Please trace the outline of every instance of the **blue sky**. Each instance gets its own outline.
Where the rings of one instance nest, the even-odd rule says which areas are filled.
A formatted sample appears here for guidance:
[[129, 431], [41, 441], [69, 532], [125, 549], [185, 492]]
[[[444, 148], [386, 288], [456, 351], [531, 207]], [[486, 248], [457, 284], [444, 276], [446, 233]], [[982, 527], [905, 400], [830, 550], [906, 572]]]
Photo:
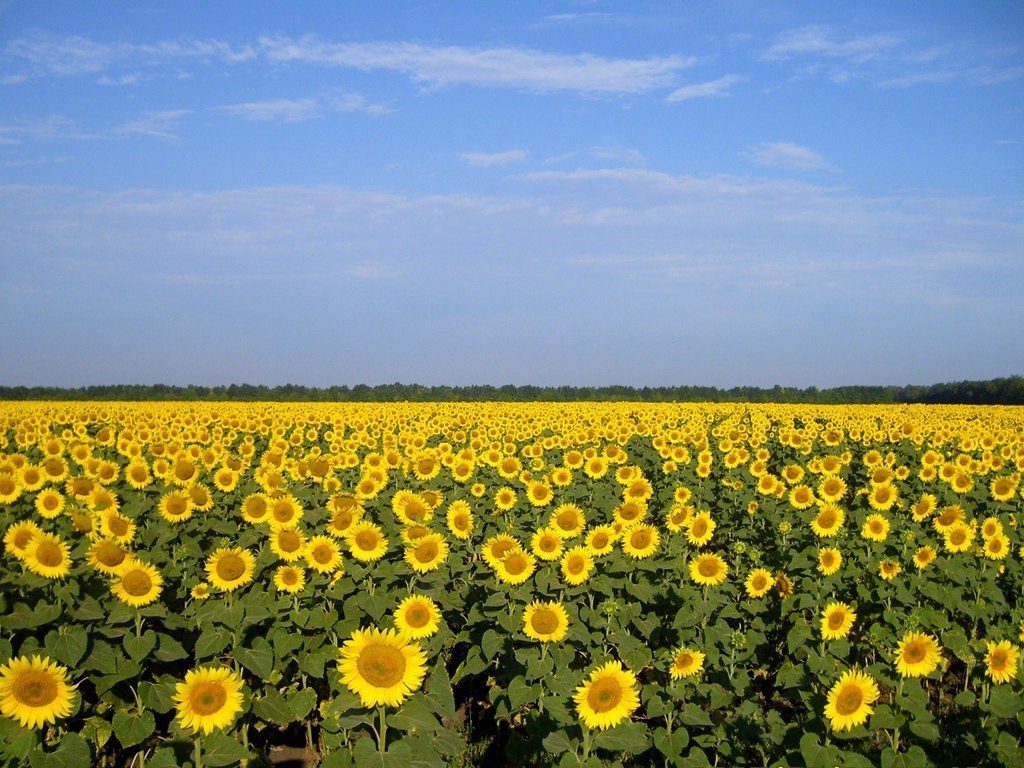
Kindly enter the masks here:
[[1024, 373], [1024, 5], [1002, 2], [676, 2], [70, 3], [0, 1], [0, 297], [7, 332], [0, 336], [0, 384], [15, 385], [298, 383], [315, 386], [359, 383], [785, 386], [928, 383]]

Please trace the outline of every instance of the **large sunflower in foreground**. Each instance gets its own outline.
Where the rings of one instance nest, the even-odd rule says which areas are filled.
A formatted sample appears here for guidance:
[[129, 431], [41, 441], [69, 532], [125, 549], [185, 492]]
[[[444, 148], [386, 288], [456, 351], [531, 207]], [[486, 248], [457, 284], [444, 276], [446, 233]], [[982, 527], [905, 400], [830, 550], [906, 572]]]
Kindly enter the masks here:
[[248, 550], [241, 548], [218, 548], [206, 562], [206, 570], [211, 584], [216, 588], [223, 591], [232, 591], [252, 580], [255, 567], [255, 558]]
[[177, 683], [173, 699], [177, 707], [177, 718], [183, 727], [208, 734], [214, 730], [230, 725], [243, 708], [242, 679], [229, 668], [203, 667], [187, 672], [184, 682]]
[[384, 705], [397, 707], [414, 692], [419, 689], [426, 672], [426, 656], [418, 644], [409, 641], [407, 637], [392, 630], [369, 629], [365, 630], [356, 630], [341, 648], [340, 669], [343, 683], [358, 696], [366, 708]]
[[68, 546], [56, 535], [48, 533], [40, 533], [31, 539], [26, 548], [24, 561], [29, 570], [40, 576], [53, 579], [63, 578], [69, 574], [72, 562], [70, 556]]
[[895, 651], [896, 663], [897, 670], [902, 677], [917, 677], [929, 675], [942, 661], [941, 649], [937, 639], [931, 635], [917, 632], [911, 632], [904, 637]]
[[879, 691], [876, 683], [871, 677], [862, 672], [851, 670], [846, 672], [830, 690], [828, 694], [825, 713], [833, 730], [850, 730], [866, 722], [873, 711], [872, 705], [879, 697]]
[[586, 727], [592, 729], [606, 729], [614, 726], [629, 718], [639, 705], [636, 676], [631, 671], [622, 668], [618, 661], [611, 661], [594, 670], [586, 681], [576, 689], [574, 696], [577, 712]]
[[24, 656], [12, 659], [0, 667], [0, 709], [3, 715], [17, 720], [23, 727], [38, 728], [47, 723], [52, 723], [71, 714], [74, 686], [69, 685], [67, 670], [46, 657], [36, 656], [30, 658]]

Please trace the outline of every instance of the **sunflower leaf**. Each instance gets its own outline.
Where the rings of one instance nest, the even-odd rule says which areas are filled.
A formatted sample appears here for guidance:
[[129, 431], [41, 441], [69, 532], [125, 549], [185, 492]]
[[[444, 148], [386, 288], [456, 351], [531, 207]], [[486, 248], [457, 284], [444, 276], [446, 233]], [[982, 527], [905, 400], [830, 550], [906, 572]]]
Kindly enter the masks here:
[[237, 764], [249, 757], [249, 752], [241, 742], [227, 733], [217, 731], [203, 737], [202, 742], [202, 757], [203, 765], [218, 768]]
[[32, 768], [90, 768], [92, 761], [91, 751], [87, 742], [76, 733], [70, 732], [64, 735], [56, 749], [51, 752], [46, 752], [40, 749], [34, 751], [28, 756]]
[[233, 650], [234, 657], [240, 664], [248, 669], [260, 678], [265, 680], [270, 677], [274, 669], [274, 657], [273, 650], [268, 641], [262, 637], [256, 637], [252, 642], [251, 647], [235, 646]]
[[139, 637], [128, 635], [124, 636], [123, 645], [130, 658], [137, 660], [143, 659], [157, 646], [157, 634], [151, 630], [148, 630]]
[[633, 754], [638, 754], [646, 750], [649, 745], [647, 729], [643, 723], [635, 722], [627, 722], [600, 732], [594, 738], [594, 746], [616, 752], [625, 752]]
[[272, 688], [261, 698], [253, 700], [253, 711], [259, 719], [283, 725], [291, 723], [294, 719], [294, 714], [283, 695], [276, 688]]
[[123, 747], [131, 747], [144, 741], [155, 730], [156, 724], [154, 714], [147, 710], [139, 714], [125, 710], [120, 710], [114, 714], [112, 725], [114, 733]]

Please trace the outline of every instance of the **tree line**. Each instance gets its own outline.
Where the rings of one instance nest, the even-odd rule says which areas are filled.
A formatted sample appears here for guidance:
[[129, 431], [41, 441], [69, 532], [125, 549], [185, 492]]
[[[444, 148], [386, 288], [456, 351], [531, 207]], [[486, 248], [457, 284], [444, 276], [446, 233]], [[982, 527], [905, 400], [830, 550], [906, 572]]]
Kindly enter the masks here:
[[1024, 376], [1016, 375], [981, 381], [966, 381], [920, 386], [844, 386], [824, 389], [783, 387], [735, 387], [727, 389], [702, 386], [635, 387], [619, 385], [601, 387], [512, 385], [431, 386], [402, 384], [309, 387], [290, 383], [277, 386], [238, 384], [216, 386], [130, 385], [101, 385], [71, 388], [36, 386], [0, 386], [0, 399], [14, 401], [37, 400], [72, 401], [266, 401], [299, 402], [451, 402], [478, 401], [523, 402], [629, 401], [634, 402], [728, 402], [834, 404], [887, 404], [902, 403], [1012, 405], [1024, 405]]

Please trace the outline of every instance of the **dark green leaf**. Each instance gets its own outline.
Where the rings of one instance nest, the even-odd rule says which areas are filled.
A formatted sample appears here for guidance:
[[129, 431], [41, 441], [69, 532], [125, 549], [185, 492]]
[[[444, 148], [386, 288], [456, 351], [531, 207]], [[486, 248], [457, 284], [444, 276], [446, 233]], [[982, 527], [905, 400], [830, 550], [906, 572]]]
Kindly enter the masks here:
[[707, 713], [696, 704], [691, 702], [687, 704], [680, 716], [680, 720], [686, 725], [695, 726], [710, 726], [713, 724]]
[[601, 748], [617, 752], [627, 752], [633, 754], [638, 754], [646, 750], [649, 745], [646, 726], [642, 723], [636, 722], [626, 722], [598, 733], [593, 740], [594, 745]]
[[262, 637], [255, 637], [252, 642], [250, 647], [242, 647], [236, 646], [233, 650], [234, 657], [240, 664], [248, 669], [261, 679], [265, 680], [269, 678], [273, 672], [274, 656], [272, 648], [267, 640]]
[[92, 764], [91, 750], [87, 742], [79, 734], [72, 732], [67, 732], [63, 737], [55, 750], [47, 752], [38, 749], [29, 755], [29, 761], [33, 768], [90, 768]]
[[130, 658], [137, 660], [142, 660], [156, 647], [158, 639], [156, 633], [151, 630], [147, 630], [140, 638], [133, 635], [126, 635], [123, 641], [123, 645]]
[[194, 655], [197, 660], [202, 660], [214, 656], [222, 651], [227, 647], [231, 640], [231, 633], [225, 629], [214, 627], [209, 627], [201, 633], [196, 641], [194, 648]]
[[156, 726], [155, 718], [151, 711], [146, 710], [139, 714], [134, 710], [120, 710], [114, 714], [112, 725], [114, 733], [123, 747], [129, 747], [139, 744], [152, 734]]
[[216, 731], [202, 737], [201, 752], [203, 765], [215, 768], [238, 764], [250, 755], [242, 743], [232, 735], [220, 731]]
[[263, 697], [253, 700], [253, 711], [257, 717], [267, 721], [284, 725], [292, 722], [294, 718], [291, 708], [285, 698], [277, 689], [271, 688]]

